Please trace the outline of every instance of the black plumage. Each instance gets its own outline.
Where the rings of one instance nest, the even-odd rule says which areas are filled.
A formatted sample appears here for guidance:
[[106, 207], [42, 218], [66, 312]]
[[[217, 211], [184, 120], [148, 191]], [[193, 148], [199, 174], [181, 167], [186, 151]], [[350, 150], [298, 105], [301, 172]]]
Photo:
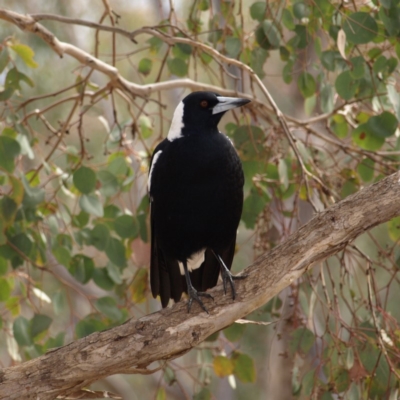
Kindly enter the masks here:
[[160, 295], [162, 306], [166, 307], [171, 297], [175, 302], [180, 301], [183, 291], [189, 294], [188, 311], [194, 299], [207, 311], [200, 297], [212, 297], [204, 291], [216, 285], [220, 270], [223, 280], [225, 292], [227, 281], [231, 286], [233, 299], [235, 297], [234, 278], [230, 272], [235, 249], [236, 233], [242, 211], [244, 178], [240, 160], [230, 140], [223, 134], [219, 132], [217, 126], [222, 116], [227, 110], [246, 104], [250, 100], [224, 97], [212, 92], [194, 92], [186, 97], [178, 106], [174, 115], [168, 137], [155, 148], [151, 161], [148, 185], [151, 204], [151, 255], [150, 278], [153, 297]]

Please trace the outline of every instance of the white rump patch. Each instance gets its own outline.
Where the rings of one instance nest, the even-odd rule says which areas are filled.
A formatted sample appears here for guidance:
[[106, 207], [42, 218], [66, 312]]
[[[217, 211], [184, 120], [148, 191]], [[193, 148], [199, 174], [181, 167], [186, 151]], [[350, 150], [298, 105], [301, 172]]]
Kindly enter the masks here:
[[[193, 271], [195, 269], [199, 268], [204, 261], [205, 259], [205, 249], [203, 249], [198, 252], [191, 255], [191, 257], [187, 260], [187, 264], [189, 272]], [[184, 267], [182, 262], [179, 262], [179, 266], [181, 275], [184, 275]]]
[[182, 137], [182, 133], [181, 131], [184, 126], [183, 120], [184, 104], [183, 102], [180, 102], [176, 108], [174, 114], [171, 124], [170, 129], [168, 133], [167, 138], [170, 142], [174, 140]]
[[151, 168], [149, 173], [148, 178], [147, 184], [148, 192], [150, 192], [151, 182], [151, 177], [154, 170], [155, 164], [162, 152], [160, 149], [156, 154], [154, 154], [152, 163]]

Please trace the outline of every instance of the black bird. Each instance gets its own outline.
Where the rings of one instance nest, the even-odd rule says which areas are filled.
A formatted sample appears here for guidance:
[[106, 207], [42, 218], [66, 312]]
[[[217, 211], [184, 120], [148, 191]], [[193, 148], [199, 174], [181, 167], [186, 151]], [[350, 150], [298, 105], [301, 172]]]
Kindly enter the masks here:
[[176, 303], [180, 300], [183, 292], [189, 293], [188, 313], [194, 299], [207, 312], [200, 297], [213, 297], [203, 291], [216, 285], [220, 270], [225, 292], [228, 281], [231, 287], [233, 300], [235, 297], [234, 277], [230, 272], [235, 249], [236, 233], [242, 212], [244, 177], [240, 160], [230, 140], [223, 134], [219, 132], [217, 125], [226, 111], [249, 103], [247, 99], [224, 97], [212, 92], [194, 92], [183, 99], [176, 108], [167, 138], [156, 147], [152, 156], [148, 181], [148, 188], [151, 205], [151, 255], [150, 278], [153, 297], [160, 295], [162, 306], [166, 307], [171, 297]]

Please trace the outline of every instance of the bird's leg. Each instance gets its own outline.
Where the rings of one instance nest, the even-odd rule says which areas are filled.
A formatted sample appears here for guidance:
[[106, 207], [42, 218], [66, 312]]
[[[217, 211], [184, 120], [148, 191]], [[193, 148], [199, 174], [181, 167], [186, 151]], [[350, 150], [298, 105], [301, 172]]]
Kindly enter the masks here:
[[234, 276], [227, 267], [222, 259], [218, 254], [213, 251], [214, 256], [216, 257], [220, 265], [221, 277], [222, 277], [224, 292], [226, 295], [227, 291], [227, 282], [229, 282], [232, 292], [232, 299], [235, 300], [236, 296], [236, 292], [234, 282], [232, 281], [236, 280], [245, 279], [248, 275], [247, 274], [238, 276]]
[[185, 275], [187, 286], [187, 288], [189, 299], [187, 307], [188, 307], [188, 312], [190, 312], [191, 307], [193, 300], [197, 301], [201, 307], [205, 312], [209, 313], [207, 309], [200, 298], [201, 296], [209, 298], [213, 300], [213, 298], [210, 294], [203, 292], [197, 291], [193, 286], [191, 282], [189, 272], [187, 266], [187, 260], [184, 260], [183, 263]]

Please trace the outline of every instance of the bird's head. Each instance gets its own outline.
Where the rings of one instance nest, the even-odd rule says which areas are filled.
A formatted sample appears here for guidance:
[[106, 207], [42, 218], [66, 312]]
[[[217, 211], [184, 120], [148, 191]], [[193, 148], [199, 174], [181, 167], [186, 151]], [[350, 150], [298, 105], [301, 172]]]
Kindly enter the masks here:
[[241, 98], [225, 97], [213, 92], [199, 91], [201, 92], [194, 92], [185, 97], [178, 105], [175, 111], [168, 135], [168, 139], [171, 141], [184, 136], [206, 132], [211, 132], [218, 131], [217, 126], [225, 112], [231, 109], [247, 104], [250, 100]]

